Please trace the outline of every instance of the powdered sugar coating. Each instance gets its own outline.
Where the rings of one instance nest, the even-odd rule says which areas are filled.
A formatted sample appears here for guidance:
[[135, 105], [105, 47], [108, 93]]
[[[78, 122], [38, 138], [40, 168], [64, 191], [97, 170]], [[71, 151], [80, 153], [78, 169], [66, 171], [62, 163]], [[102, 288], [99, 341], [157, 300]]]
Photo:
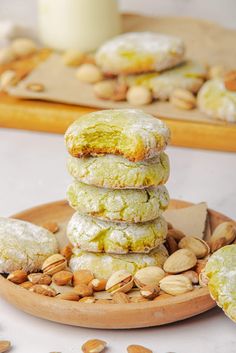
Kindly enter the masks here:
[[217, 251], [210, 257], [204, 270], [205, 275], [208, 277], [209, 281], [208, 286], [210, 293], [212, 297], [231, 319], [236, 322], [236, 270], [235, 266], [236, 262], [236, 244], [232, 244], [224, 247]]
[[101, 46], [98, 50], [95, 57], [97, 65], [101, 67], [103, 71], [107, 73], [117, 74], [126, 73], [124, 74], [145, 72], [152, 71], [161, 71], [175, 66], [183, 61], [185, 49], [184, 43], [180, 38], [152, 32], [131, 32], [129, 33], [125, 33], [110, 40]]
[[99, 188], [94, 186], [78, 182], [75, 182], [69, 186], [67, 193], [67, 198], [71, 206], [80, 213], [92, 216], [105, 220], [133, 223], [145, 222], [156, 219], [159, 216], [167, 209], [169, 202], [169, 195], [166, 187], [162, 185], [145, 189], [131, 189], [124, 190]]
[[120, 155], [132, 161], [140, 161], [157, 156], [159, 152], [164, 150], [170, 139], [170, 131], [164, 122], [150, 115], [145, 113], [141, 110], [133, 109], [118, 109], [114, 110], [106, 110], [95, 112], [82, 116], [71, 125], [66, 132], [65, 137], [65, 143], [70, 154], [75, 157], [80, 157], [88, 155], [111, 154]]
[[236, 92], [230, 91], [226, 89], [223, 80], [216, 79], [214, 80], [210, 80], [205, 83], [200, 90], [198, 96], [198, 106], [201, 111], [205, 113], [210, 117], [231, 122], [236, 122]]
[[67, 165], [69, 173], [77, 180], [84, 183], [100, 187], [118, 189], [141, 189], [166, 183], [169, 176], [169, 157], [163, 152], [156, 157], [140, 162], [131, 162], [123, 157], [109, 154], [93, 157], [92, 156], [81, 158], [69, 157]]
[[77, 211], [72, 217], [68, 224], [67, 231], [67, 236], [73, 246], [78, 247], [83, 250], [93, 252], [102, 252], [120, 254], [125, 254], [129, 252], [140, 253], [149, 253], [154, 248], [162, 244], [165, 240], [167, 232], [167, 225], [164, 218], [160, 217], [151, 222], [135, 224], [118, 223], [106, 221], [104, 221], [84, 215], [80, 215]]
[[7, 218], [0, 218], [0, 273], [9, 273], [15, 270], [22, 269], [28, 272], [37, 271], [41, 269], [41, 266], [45, 259], [51, 255], [58, 252], [57, 240], [53, 234], [47, 230], [43, 228], [27, 222], [19, 220]]

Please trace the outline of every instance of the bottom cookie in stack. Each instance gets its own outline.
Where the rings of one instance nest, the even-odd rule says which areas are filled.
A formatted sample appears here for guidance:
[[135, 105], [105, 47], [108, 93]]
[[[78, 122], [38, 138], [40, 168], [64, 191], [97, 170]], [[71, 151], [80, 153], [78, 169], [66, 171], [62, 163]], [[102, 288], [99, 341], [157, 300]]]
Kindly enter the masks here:
[[139, 269], [149, 266], [157, 266], [162, 267], [164, 263], [168, 257], [168, 253], [164, 245], [162, 245], [152, 250], [149, 254], [136, 254], [132, 253], [120, 255], [101, 253], [94, 253], [83, 251], [78, 248], [74, 248], [72, 257], [70, 261], [70, 267], [73, 272], [78, 270], [85, 269], [89, 270], [93, 273], [96, 278], [100, 278], [107, 279], [115, 272], [121, 270], [125, 270], [134, 275]]

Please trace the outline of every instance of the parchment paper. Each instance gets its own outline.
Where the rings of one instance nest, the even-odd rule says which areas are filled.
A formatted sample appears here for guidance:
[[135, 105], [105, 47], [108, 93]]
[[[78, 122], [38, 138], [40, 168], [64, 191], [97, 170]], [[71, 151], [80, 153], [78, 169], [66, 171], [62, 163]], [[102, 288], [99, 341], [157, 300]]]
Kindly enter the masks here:
[[[224, 29], [218, 25], [194, 19], [184, 18], [155, 18], [132, 15], [126, 15], [124, 18], [124, 27], [125, 31], [156, 31], [179, 36], [183, 38], [186, 44], [187, 50], [187, 57], [203, 63], [214, 64], [222, 64], [227, 68], [236, 68], [236, 31]], [[41, 64], [29, 75], [16, 86], [10, 89], [9, 94], [22, 98], [43, 100], [78, 105], [87, 106], [104, 109], [115, 108], [125, 108], [132, 107], [126, 102], [113, 102], [96, 98], [91, 85], [80, 82], [75, 76], [75, 69], [67, 67], [64, 65], [59, 54], [52, 54], [48, 59]], [[187, 120], [218, 124], [223, 124], [225, 123], [210, 119], [196, 109], [191, 111], [186, 111], [177, 109], [167, 102], [156, 102], [149, 105], [140, 107], [145, 111], [156, 116], [166, 118]], [[27, 83], [42, 83], [45, 87], [45, 91], [40, 93], [32, 92], [26, 89]]]

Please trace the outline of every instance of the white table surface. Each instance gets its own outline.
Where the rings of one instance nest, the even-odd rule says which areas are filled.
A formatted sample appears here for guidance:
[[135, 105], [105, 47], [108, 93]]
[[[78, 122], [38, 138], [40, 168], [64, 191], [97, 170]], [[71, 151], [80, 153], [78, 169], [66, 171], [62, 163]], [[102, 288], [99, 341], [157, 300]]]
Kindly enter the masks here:
[[[81, 344], [86, 340], [92, 338], [101, 338], [109, 342], [111, 352], [119, 353], [124, 352], [129, 344], [142, 344], [147, 346], [157, 353], [175, 352], [180, 353], [229, 353], [235, 353], [236, 347], [235, 325], [218, 308], [197, 317], [163, 327], [124, 331], [110, 331], [76, 328], [49, 322], [24, 314], [0, 299], [0, 339], [9, 339], [15, 346], [13, 352], [22, 353], [47, 353], [51, 352], [76, 353], [80, 351]], [[66, 154], [62, 135], [57, 135], [2, 129], [0, 129], [0, 216], [7, 216], [35, 205], [64, 198], [66, 188], [70, 180], [65, 168]], [[169, 147], [168, 151], [171, 162], [171, 176], [167, 185], [172, 198], [177, 198], [197, 202], [206, 200], [210, 207], [223, 212], [231, 217], [235, 217], [236, 203], [236, 189], [235, 185], [236, 165], [236, 154], [215, 152]]]

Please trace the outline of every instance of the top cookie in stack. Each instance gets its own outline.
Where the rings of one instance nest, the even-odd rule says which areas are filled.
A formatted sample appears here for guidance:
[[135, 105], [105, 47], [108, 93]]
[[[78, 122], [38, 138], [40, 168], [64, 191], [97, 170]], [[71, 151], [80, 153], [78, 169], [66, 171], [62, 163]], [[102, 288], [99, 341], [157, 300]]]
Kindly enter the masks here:
[[159, 120], [138, 110], [109, 110], [92, 113], [80, 118], [69, 127], [65, 135], [65, 142], [71, 156], [68, 161], [68, 168], [75, 181], [69, 186], [67, 195], [70, 205], [77, 211], [69, 223], [67, 233], [69, 239], [76, 248], [70, 264], [73, 270], [84, 268], [91, 270], [96, 276], [106, 278], [110, 276], [114, 270], [128, 269], [132, 272], [149, 264], [162, 265], [167, 256], [165, 248], [161, 245], [165, 240], [167, 229], [166, 223], [160, 214], [168, 207], [169, 198], [167, 190], [163, 184], [167, 181], [169, 174], [169, 163], [167, 155], [163, 152], [169, 141], [170, 133], [165, 124]]

